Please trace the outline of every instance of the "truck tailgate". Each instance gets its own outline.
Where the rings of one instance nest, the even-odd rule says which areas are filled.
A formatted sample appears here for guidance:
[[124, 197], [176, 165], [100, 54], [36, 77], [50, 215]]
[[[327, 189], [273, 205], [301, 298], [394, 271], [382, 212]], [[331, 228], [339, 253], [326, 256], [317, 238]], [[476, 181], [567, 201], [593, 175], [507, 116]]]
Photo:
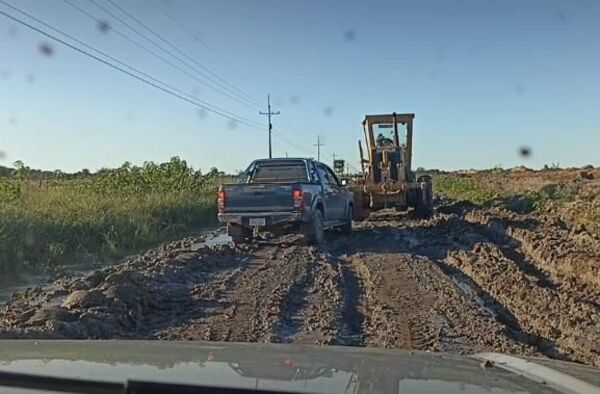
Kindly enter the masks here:
[[222, 186], [226, 194], [224, 213], [230, 213], [274, 212], [290, 212], [293, 208], [293, 184], [271, 184], [227, 184]]

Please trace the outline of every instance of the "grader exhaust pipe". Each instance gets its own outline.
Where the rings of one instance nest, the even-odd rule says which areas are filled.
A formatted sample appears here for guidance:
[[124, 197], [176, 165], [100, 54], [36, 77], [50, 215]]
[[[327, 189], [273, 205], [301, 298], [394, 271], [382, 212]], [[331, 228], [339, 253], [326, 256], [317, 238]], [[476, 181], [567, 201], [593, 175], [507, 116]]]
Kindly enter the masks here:
[[361, 169], [363, 177], [365, 177], [365, 169], [364, 164], [365, 166], [365, 162], [362, 145], [360, 139], [358, 142], [359, 147], [360, 159]]

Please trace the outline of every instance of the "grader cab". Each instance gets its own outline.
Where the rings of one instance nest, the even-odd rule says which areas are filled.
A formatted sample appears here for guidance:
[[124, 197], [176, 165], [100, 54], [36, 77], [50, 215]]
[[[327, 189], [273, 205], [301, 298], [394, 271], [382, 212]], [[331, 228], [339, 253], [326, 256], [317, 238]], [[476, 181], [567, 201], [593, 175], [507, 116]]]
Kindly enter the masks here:
[[362, 176], [353, 186], [356, 207], [355, 218], [360, 220], [366, 218], [370, 212], [388, 208], [394, 208], [398, 210], [406, 210], [410, 207], [414, 208], [416, 215], [423, 218], [431, 216], [433, 209], [431, 177], [425, 175], [418, 178], [411, 168], [412, 158], [412, 143], [414, 114], [394, 114], [366, 115], [362, 123], [365, 135], [366, 147], [366, 157], [360, 140], [359, 147]]

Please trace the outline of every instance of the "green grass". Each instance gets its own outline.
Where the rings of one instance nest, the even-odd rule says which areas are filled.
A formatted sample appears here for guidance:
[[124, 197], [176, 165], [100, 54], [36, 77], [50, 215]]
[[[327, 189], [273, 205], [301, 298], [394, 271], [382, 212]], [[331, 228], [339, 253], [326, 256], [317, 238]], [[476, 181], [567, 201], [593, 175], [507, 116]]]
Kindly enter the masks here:
[[95, 175], [79, 180], [55, 180], [45, 183], [14, 179], [4, 179], [0, 181], [0, 273], [17, 272], [21, 270], [43, 270], [73, 261], [96, 259], [110, 259], [176, 238], [196, 229], [214, 224], [216, 219], [216, 191], [221, 178], [214, 176], [203, 176], [189, 167], [184, 161], [174, 158], [170, 162], [161, 164], [147, 163], [142, 167], [125, 166], [116, 170], [106, 170], [100, 175]]
[[[501, 207], [519, 213], [542, 212], [550, 205], [562, 204], [571, 201], [579, 195], [579, 190], [575, 190], [572, 185], [550, 184], [538, 191], [530, 191], [519, 194], [504, 192], [493, 186], [503, 181], [501, 177], [492, 182], [483, 182], [476, 177], [449, 174], [435, 177], [434, 182], [434, 190], [437, 194], [454, 200], [470, 202], [477, 205]], [[488, 175], [489, 178], [496, 175]]]
[[477, 180], [473, 178], [454, 175], [440, 175], [435, 178], [434, 183], [434, 190], [437, 194], [456, 200], [469, 201], [475, 204], [483, 204], [490, 203], [496, 196], [496, 194]]

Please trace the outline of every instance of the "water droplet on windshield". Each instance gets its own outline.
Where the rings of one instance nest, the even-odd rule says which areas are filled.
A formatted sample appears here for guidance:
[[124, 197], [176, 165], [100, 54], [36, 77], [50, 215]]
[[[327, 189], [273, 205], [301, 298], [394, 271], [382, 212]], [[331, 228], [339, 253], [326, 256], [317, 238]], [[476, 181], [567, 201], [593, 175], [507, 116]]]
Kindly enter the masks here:
[[107, 33], [110, 29], [110, 26], [108, 22], [103, 20], [99, 21], [98, 22], [97, 27], [99, 31], [103, 33]]
[[356, 34], [354, 30], [350, 29], [345, 31], [344, 36], [345, 41], [354, 41], [356, 38]]
[[532, 154], [531, 148], [526, 146], [521, 146], [519, 149], [519, 155], [523, 158], [529, 158]]
[[41, 43], [39, 46], [39, 51], [44, 55], [49, 57], [53, 56], [54, 52], [54, 50], [52, 46], [48, 43]]
[[515, 93], [518, 95], [523, 95], [524, 91], [524, 88], [522, 84], [518, 83], [516, 83], [515, 86]]

